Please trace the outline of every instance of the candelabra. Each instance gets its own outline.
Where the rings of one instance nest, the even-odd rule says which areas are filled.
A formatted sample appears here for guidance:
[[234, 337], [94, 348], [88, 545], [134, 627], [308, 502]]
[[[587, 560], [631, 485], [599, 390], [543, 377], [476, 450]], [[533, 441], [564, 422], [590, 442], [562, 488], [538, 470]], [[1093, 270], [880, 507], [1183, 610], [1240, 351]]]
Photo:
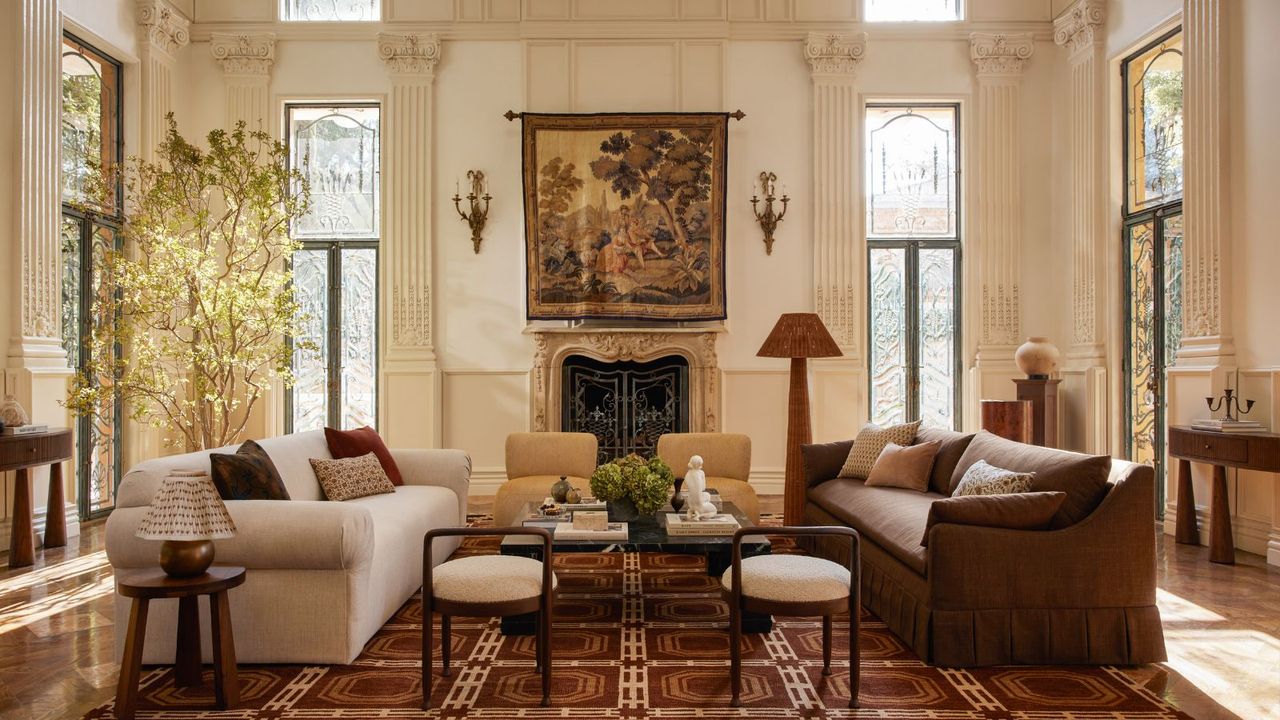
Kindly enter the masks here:
[[[763, 213], [757, 208], [760, 198], [753, 194], [751, 202], [755, 216], [764, 234], [764, 241], [767, 254], [771, 255], [775, 230], [785, 216], [789, 199], [784, 189], [781, 199], [775, 196], [775, 184], [778, 178], [774, 172], [763, 171], [759, 175], [760, 190], [765, 204]], [[782, 208], [780, 212], [774, 212], [774, 202], [777, 198], [782, 202]]]
[[1222, 397], [1205, 397], [1210, 412], [1216, 412], [1221, 409], [1225, 409], [1225, 416], [1223, 420], [1227, 422], [1235, 422], [1240, 419], [1235, 415], [1244, 415], [1251, 411], [1255, 400], [1245, 400], [1245, 406], [1241, 408], [1239, 398], [1234, 395], [1235, 389], [1226, 388]]
[[470, 191], [466, 197], [469, 202], [470, 213], [462, 211], [460, 204], [463, 198], [459, 196], [457, 186], [455, 186], [455, 194], [452, 199], [459, 215], [470, 227], [474, 251], [478, 255], [482, 239], [482, 233], [486, 223], [491, 197], [487, 190], [487, 182], [483, 171], [477, 170], [468, 170], [467, 175], [470, 187]]

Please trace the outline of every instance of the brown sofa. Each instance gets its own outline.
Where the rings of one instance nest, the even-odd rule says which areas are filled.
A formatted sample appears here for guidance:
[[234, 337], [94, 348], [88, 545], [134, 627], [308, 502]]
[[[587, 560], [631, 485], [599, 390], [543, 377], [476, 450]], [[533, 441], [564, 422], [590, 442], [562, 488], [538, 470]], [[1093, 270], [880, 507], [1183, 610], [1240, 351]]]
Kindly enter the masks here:
[[[1015, 443], [984, 432], [972, 435], [922, 428], [916, 442], [942, 440], [927, 492], [866, 485], [860, 480], [836, 478], [853, 441], [803, 446], [808, 491], [804, 519], [810, 525], [848, 525], [862, 534], [862, 602], [930, 664], [954, 667], [1006, 664], [1140, 664], [1167, 659], [1156, 597], [1154, 472], [1150, 466]], [[1017, 471], [1038, 473], [1033, 490], [1063, 491], [1068, 497], [1046, 530], [1023, 530], [943, 523], [930, 527], [927, 546], [922, 545], [931, 503], [948, 497], [968, 467], [979, 460]], [[815, 542], [813, 552], [843, 562], [847, 544]]]

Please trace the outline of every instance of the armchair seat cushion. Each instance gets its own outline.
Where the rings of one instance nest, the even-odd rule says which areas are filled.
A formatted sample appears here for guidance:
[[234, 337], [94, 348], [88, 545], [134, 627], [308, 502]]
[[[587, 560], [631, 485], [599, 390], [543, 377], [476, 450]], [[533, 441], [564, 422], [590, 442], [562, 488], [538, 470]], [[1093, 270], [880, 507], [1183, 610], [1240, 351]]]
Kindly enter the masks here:
[[[542, 593], [543, 565], [541, 561], [523, 557], [496, 555], [486, 555], [461, 558], [443, 563], [432, 570], [432, 594], [437, 599], [459, 602], [478, 603], [500, 603], [536, 597]], [[552, 573], [552, 590], [557, 587], [559, 579]]]
[[755, 490], [746, 482], [732, 478], [707, 476], [707, 488], [716, 490], [723, 500], [730, 502], [737, 506], [748, 519], [754, 524], [759, 524], [759, 501]]
[[[540, 504], [551, 495], [551, 487], [560, 479], [559, 475], [531, 475], [512, 478], [503, 483], [495, 493], [493, 508], [494, 525], [498, 527], [520, 525], [520, 511], [526, 502]], [[571, 486], [580, 488], [585, 496], [590, 494], [590, 484], [587, 478], [569, 475], [567, 479]]]
[[920, 543], [926, 529], [930, 506], [943, 496], [930, 492], [923, 493], [901, 488], [881, 487], [867, 487], [863, 481], [850, 478], [837, 478], [811, 488], [808, 493], [809, 500], [845, 524], [853, 528], [919, 574], [924, 575], [926, 566], [926, 550]]
[[[742, 594], [747, 597], [778, 602], [820, 602], [848, 598], [851, 579], [848, 568], [829, 560], [815, 557], [785, 554], [781, 555], [763, 555], [742, 559]], [[726, 591], [732, 591], [732, 567], [721, 576], [721, 583]]]

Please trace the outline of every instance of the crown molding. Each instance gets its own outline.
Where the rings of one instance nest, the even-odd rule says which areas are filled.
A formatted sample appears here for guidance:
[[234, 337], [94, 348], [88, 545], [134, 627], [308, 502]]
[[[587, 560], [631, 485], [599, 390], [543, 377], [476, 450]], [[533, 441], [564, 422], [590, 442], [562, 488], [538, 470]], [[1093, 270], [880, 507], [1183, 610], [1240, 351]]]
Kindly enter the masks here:
[[971, 59], [974, 63], [979, 77], [1020, 76], [1027, 62], [1034, 52], [1034, 39], [1030, 33], [975, 33], [970, 34]]

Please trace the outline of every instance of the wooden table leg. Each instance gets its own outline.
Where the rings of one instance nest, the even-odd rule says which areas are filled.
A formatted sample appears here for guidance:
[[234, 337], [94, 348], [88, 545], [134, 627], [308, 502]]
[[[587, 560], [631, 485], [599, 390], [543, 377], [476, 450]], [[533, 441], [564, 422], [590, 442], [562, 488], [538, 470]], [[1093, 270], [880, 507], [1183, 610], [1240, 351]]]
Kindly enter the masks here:
[[65, 547], [67, 539], [66, 526], [65, 492], [62, 469], [63, 462], [56, 462], [50, 465], [49, 488], [43, 547]]
[[1220, 465], [1213, 465], [1213, 473], [1210, 542], [1210, 560], [1217, 563], [1234, 564], [1234, 542], [1230, 516], [1229, 503], [1227, 495], [1226, 468]]
[[132, 604], [116, 695], [115, 716], [120, 720], [133, 720], [137, 702], [147, 620], [149, 600], [144, 598], [135, 598]]
[[14, 568], [34, 565], [34, 539], [32, 518], [33, 514], [32, 491], [29, 469], [24, 468], [16, 470], [15, 477], [13, 511], [11, 527], [9, 567]]
[[1178, 482], [1176, 514], [1176, 531], [1175, 538], [1177, 543], [1199, 545], [1199, 537], [1191, 469], [1191, 461], [1184, 459], [1178, 459]]
[[175, 685], [179, 687], [190, 687], [202, 685], [201, 649], [198, 596], [180, 597], [177, 629], [175, 667]]
[[239, 686], [234, 647], [232, 626], [227, 591], [210, 594], [210, 611], [213, 647], [215, 694], [219, 709], [231, 709], [240, 703]]

